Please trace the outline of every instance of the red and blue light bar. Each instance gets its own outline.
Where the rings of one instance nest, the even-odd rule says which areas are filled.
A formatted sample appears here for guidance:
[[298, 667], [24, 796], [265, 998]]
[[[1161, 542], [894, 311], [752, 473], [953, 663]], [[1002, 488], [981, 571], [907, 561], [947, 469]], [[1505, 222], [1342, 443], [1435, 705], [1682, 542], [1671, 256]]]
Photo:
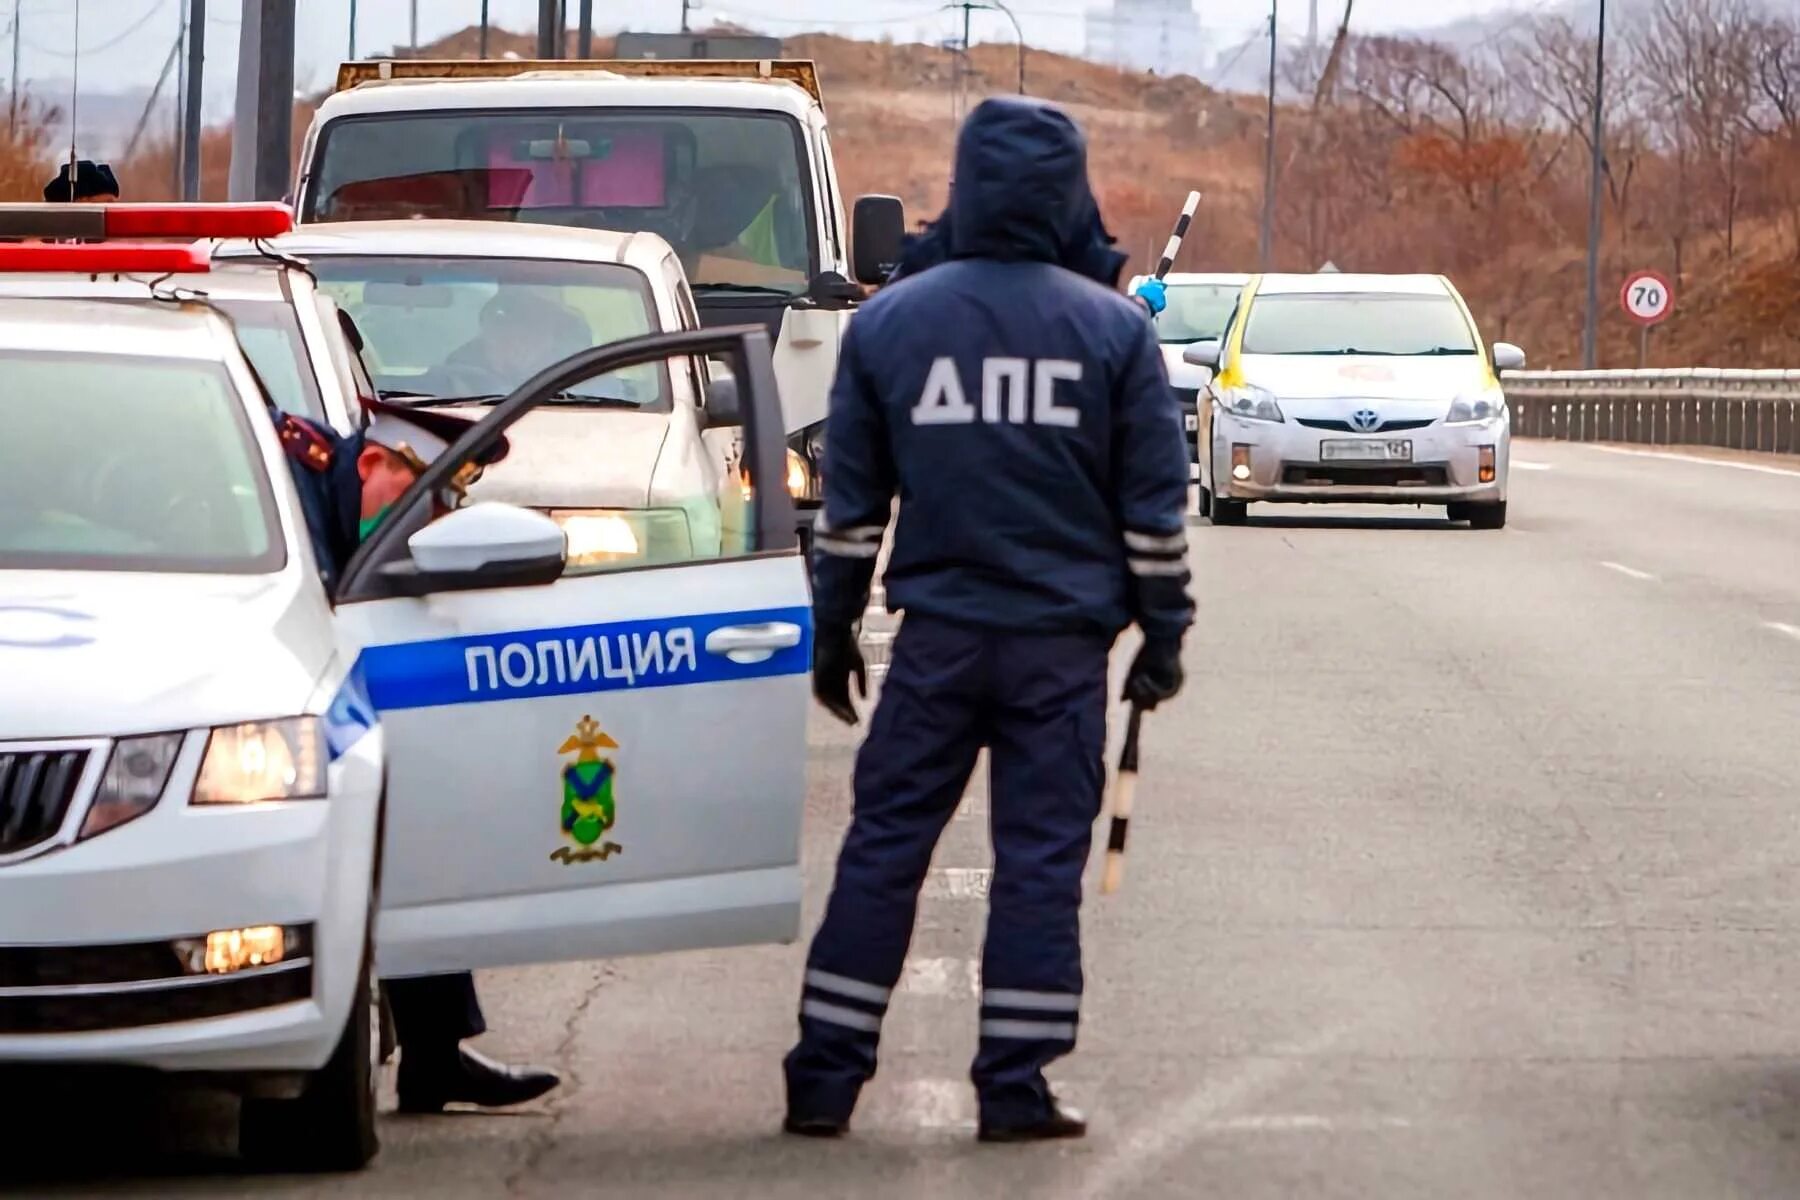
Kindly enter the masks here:
[[248, 202], [244, 203], [0, 204], [0, 238], [75, 239], [85, 241], [162, 238], [219, 239], [230, 238], [261, 239], [275, 237], [293, 231], [293, 214], [287, 206], [276, 202]]

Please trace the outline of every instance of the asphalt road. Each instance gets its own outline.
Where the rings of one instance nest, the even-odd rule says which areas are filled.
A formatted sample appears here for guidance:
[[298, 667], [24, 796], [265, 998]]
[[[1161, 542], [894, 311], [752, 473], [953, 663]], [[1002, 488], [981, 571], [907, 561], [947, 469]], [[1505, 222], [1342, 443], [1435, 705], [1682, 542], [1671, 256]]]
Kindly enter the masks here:
[[[8, 1124], [0, 1190], [31, 1194], [734, 1197], [1774, 1197], [1800, 1194], [1800, 466], [1772, 470], [1532, 443], [1518, 448], [1510, 528], [1489, 534], [1383, 510], [1254, 510], [1249, 527], [1192, 530], [1201, 619], [1188, 651], [1191, 689], [1146, 724], [1144, 770], [1125, 890], [1087, 905], [1088, 994], [1080, 1048], [1057, 1075], [1095, 1124], [1085, 1142], [1023, 1149], [976, 1146], [967, 1084], [986, 865], [984, 789], [976, 787], [940, 850], [904, 987], [887, 1024], [883, 1066], [845, 1143], [793, 1142], [776, 1133], [802, 950], [791, 946], [487, 975], [491, 1053], [557, 1064], [569, 1083], [545, 1104], [514, 1115], [391, 1119], [378, 1165], [357, 1180], [246, 1179], [207, 1152], [223, 1123], [175, 1102], [89, 1096]], [[845, 819], [854, 736], [819, 719], [813, 729], [807, 837], [810, 931]]]

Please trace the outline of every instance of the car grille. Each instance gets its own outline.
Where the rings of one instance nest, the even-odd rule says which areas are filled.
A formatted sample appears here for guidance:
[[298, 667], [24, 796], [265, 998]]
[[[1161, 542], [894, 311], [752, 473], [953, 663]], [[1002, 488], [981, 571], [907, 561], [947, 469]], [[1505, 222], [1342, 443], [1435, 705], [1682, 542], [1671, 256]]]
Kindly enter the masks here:
[[1396, 432], [1423, 428], [1434, 423], [1437, 418], [1413, 419], [1400, 419], [1385, 421], [1373, 430], [1362, 430], [1354, 429], [1347, 420], [1297, 418], [1297, 423], [1310, 428], [1336, 432]]
[[1295, 486], [1396, 487], [1442, 487], [1448, 484], [1447, 468], [1440, 466], [1420, 466], [1396, 464], [1333, 464], [1288, 465], [1283, 471], [1283, 483]]
[[89, 751], [77, 749], [52, 749], [44, 750], [0, 752], [0, 854], [10, 854], [30, 848], [54, 836], [62, 826], [81, 780]]
[[309, 999], [312, 994], [312, 963], [307, 959], [228, 977], [195, 977], [132, 989], [71, 994], [0, 994], [0, 1034], [43, 1034], [88, 1032], [131, 1028], [225, 1016]]

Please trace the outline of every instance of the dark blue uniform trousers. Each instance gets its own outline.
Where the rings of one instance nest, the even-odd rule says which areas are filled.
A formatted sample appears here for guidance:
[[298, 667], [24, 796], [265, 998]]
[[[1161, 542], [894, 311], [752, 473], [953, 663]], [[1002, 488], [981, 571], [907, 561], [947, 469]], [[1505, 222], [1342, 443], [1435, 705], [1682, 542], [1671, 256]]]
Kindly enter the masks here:
[[1083, 980], [1079, 936], [1081, 881], [1102, 799], [1107, 667], [1111, 638], [1103, 636], [1003, 634], [909, 616], [898, 633], [884, 689], [856, 763], [854, 812], [824, 919], [810, 949], [800, 1011], [800, 1040], [785, 1061], [790, 1115], [847, 1120], [863, 1084], [875, 1073], [880, 1026], [909, 948], [919, 893], [939, 837], [961, 798], [982, 747], [991, 751], [990, 807], [994, 862], [983, 964], [979, 1048], [972, 1070], [984, 1125], [1003, 1126], [1033, 1123], [1049, 1112], [1050, 1094], [1041, 1069], [1074, 1048]]

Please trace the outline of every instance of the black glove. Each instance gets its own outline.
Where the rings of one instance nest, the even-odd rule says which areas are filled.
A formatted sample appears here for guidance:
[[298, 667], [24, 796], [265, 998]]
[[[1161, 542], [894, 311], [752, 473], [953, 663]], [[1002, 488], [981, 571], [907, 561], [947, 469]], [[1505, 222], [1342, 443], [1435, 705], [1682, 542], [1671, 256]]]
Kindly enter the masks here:
[[867, 698], [866, 668], [853, 627], [834, 626], [816, 626], [813, 668], [813, 692], [816, 699], [830, 712], [846, 724], [858, 724], [858, 714], [850, 696], [850, 683], [853, 675], [856, 681], [858, 697]]
[[1180, 658], [1182, 644], [1177, 639], [1147, 638], [1133, 661], [1125, 681], [1123, 698], [1144, 711], [1154, 710], [1160, 702], [1173, 698], [1180, 690], [1185, 680]]

